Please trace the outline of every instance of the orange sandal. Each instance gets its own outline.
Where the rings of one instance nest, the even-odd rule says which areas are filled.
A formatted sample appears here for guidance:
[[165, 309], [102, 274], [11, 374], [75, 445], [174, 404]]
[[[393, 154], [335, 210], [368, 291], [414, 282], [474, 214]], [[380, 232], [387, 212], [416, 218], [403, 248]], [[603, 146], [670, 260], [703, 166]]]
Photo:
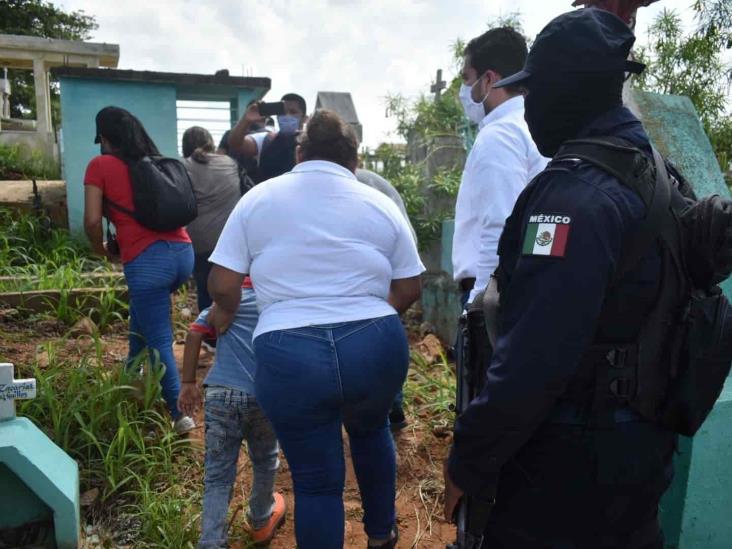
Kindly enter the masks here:
[[274, 537], [277, 529], [284, 525], [286, 514], [286, 504], [282, 495], [275, 491], [273, 494], [274, 503], [272, 513], [266, 525], [256, 529], [251, 529], [250, 534], [252, 541], [257, 545], [269, 543]]

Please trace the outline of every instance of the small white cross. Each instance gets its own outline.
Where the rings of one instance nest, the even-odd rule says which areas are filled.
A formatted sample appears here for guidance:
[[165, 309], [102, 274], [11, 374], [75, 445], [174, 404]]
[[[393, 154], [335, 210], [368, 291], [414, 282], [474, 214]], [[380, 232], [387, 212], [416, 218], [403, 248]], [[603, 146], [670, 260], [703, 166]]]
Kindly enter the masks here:
[[0, 363], [0, 421], [12, 419], [15, 417], [15, 400], [24, 399], [33, 399], [36, 395], [36, 379], [14, 379], [14, 365], [9, 363]]

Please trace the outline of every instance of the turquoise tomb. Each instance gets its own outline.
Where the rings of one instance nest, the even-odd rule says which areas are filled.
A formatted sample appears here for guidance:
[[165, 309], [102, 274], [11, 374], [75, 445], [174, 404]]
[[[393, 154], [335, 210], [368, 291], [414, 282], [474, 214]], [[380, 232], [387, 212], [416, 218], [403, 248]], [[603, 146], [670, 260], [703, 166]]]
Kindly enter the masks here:
[[58, 447], [28, 419], [15, 417], [15, 400], [35, 397], [36, 388], [35, 379], [14, 380], [13, 364], [0, 364], [0, 487], [0, 541], [4, 536], [23, 535], [32, 530], [47, 530], [53, 533], [45, 545], [59, 549], [76, 549], [79, 545], [80, 514], [79, 509], [79, 475], [77, 463]]

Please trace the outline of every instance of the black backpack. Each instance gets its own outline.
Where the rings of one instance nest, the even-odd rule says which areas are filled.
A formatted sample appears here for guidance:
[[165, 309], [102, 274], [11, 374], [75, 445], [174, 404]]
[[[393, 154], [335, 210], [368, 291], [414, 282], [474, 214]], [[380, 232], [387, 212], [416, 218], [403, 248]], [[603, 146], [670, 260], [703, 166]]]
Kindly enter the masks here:
[[647, 214], [636, 235], [624, 251], [611, 286], [632, 269], [653, 245], [659, 244], [662, 262], [662, 278], [656, 302], [643, 324], [637, 340], [632, 346], [592, 345], [579, 369], [594, 376], [596, 412], [611, 403], [627, 404], [645, 418], [683, 435], [692, 436], [704, 422], [722, 391], [732, 363], [732, 307], [717, 284], [729, 276], [730, 262], [720, 265], [720, 260], [730, 256], [730, 227], [732, 223], [732, 202], [715, 195], [698, 201], [680, 174], [655, 151], [653, 161], [630, 143], [616, 138], [600, 138], [566, 142], [552, 162], [573, 161], [587, 162], [609, 173], [640, 195], [647, 207]]
[[133, 198], [134, 210], [129, 210], [105, 198], [106, 203], [118, 210], [129, 215], [146, 228], [159, 232], [168, 232], [187, 225], [197, 217], [197, 205], [190, 176], [183, 163], [177, 159], [158, 156], [146, 156], [139, 160], [126, 162], [129, 168]]
[[286, 134], [278, 133], [273, 139], [270, 133], [265, 139], [262, 146], [262, 150], [260, 154], [257, 174], [260, 182], [279, 176], [292, 170], [296, 163], [295, 152], [297, 145], [298, 134]]
[[253, 178], [249, 176], [249, 171], [245, 168], [239, 166], [239, 181], [240, 195], [243, 196], [257, 184]]

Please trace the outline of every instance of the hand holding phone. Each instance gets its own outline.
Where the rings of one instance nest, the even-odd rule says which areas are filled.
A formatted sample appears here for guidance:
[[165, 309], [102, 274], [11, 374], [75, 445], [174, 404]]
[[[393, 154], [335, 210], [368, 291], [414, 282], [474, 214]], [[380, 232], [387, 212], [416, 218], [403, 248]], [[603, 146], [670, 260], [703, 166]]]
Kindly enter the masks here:
[[283, 101], [273, 102], [270, 103], [262, 102], [258, 104], [258, 110], [261, 116], [264, 117], [276, 116], [285, 114], [285, 105]]

